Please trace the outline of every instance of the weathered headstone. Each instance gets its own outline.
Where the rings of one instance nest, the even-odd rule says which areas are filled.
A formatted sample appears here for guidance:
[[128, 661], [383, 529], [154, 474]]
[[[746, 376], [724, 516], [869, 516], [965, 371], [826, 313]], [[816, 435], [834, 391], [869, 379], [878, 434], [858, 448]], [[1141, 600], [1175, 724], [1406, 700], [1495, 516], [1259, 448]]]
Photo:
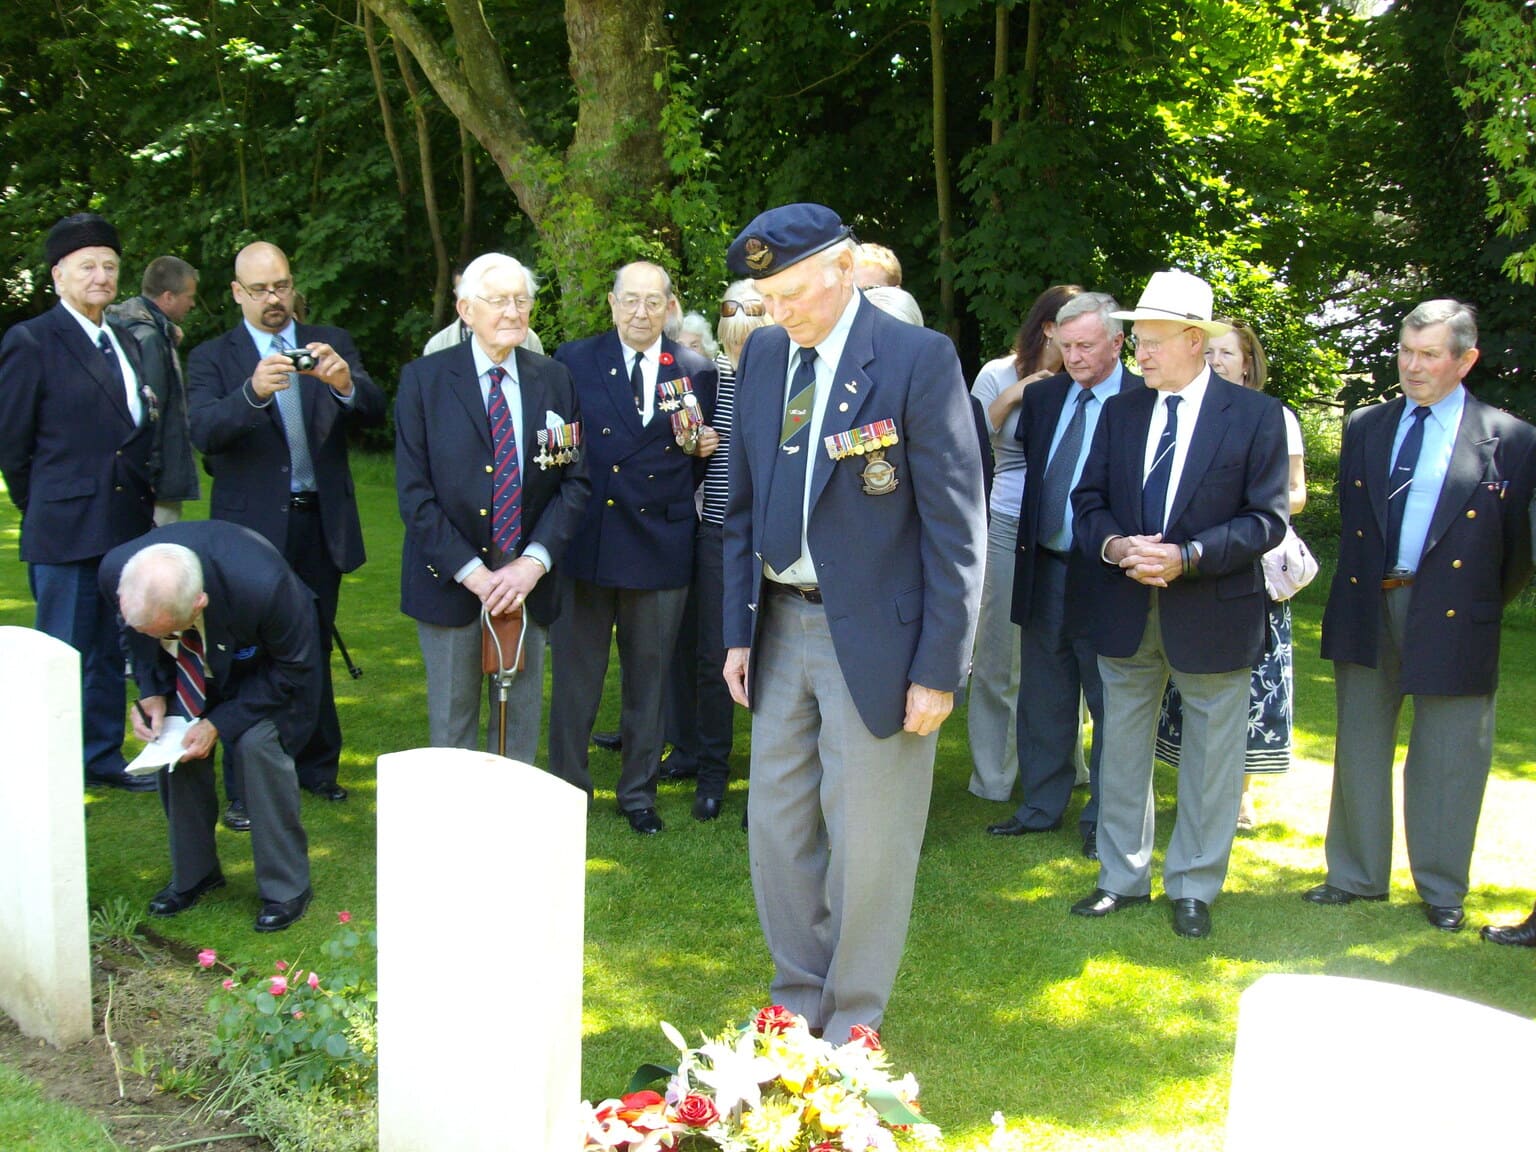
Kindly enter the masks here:
[[[529, 765], [466, 750], [420, 749], [382, 756], [378, 763], [377, 838], [379, 1085], [380, 1152], [502, 1152], [566, 1152], [579, 1145], [581, 1018], [587, 797], [583, 792]], [[515, 830], [508, 830], [508, 813], [516, 813]]]
[[7, 744], [6, 763], [0, 773], [0, 1008], [16, 1022], [22, 1032], [60, 1047], [88, 1038], [92, 1030], [89, 931], [84, 830], [79, 656], [73, 648], [47, 635], [27, 628], [0, 627], [0, 730]]
[[1467, 1146], [1469, 1110], [1482, 1101], [1518, 1101], [1529, 1087], [1532, 1051], [1536, 1049], [1536, 1023], [1471, 1001], [1395, 984], [1331, 976], [1271, 974], [1263, 976], [1241, 995], [1226, 1137], [1226, 1152], [1294, 1152], [1298, 1149], [1451, 1149]]

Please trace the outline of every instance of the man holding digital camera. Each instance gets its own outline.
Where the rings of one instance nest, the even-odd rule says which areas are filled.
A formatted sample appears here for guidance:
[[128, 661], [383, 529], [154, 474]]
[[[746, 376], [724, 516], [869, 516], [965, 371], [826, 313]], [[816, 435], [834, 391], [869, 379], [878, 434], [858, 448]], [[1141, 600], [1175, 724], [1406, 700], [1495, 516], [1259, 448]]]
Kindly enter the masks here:
[[383, 422], [385, 397], [365, 371], [352, 337], [343, 329], [295, 322], [295, 288], [286, 255], [273, 244], [257, 241], [236, 256], [232, 294], [244, 317], [241, 325], [193, 350], [188, 364], [188, 403], [192, 437], [213, 477], [210, 516], [244, 525], [270, 540], [316, 597], [320, 638], [325, 657], [319, 717], [313, 736], [295, 758], [300, 785], [324, 799], [341, 802], [348, 794], [337, 781], [341, 736], [328, 660], [342, 574], [360, 567], [365, 555], [347, 453], [348, 427]]

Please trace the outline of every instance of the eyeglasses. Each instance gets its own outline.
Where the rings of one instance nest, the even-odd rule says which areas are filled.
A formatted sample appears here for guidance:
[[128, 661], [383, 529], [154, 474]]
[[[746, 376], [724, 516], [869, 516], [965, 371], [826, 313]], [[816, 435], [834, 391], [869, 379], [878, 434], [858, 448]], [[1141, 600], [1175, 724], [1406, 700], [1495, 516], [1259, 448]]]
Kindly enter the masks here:
[[720, 316], [725, 317], [732, 317], [740, 313], [749, 317], [760, 317], [766, 315], [766, 306], [761, 300], [753, 301], [739, 301], [727, 299], [720, 304]]
[[289, 294], [293, 288], [293, 282], [289, 280], [281, 280], [271, 285], [261, 284], [252, 285], [237, 281], [248, 295], [257, 299], [263, 299], [269, 297], [280, 298]]
[[239, 282], [242, 288], [249, 296], [258, 299], [286, 297], [293, 289], [293, 282], [289, 280], [282, 280], [270, 285], [264, 284], [257, 284], [253, 285]]
[[654, 313], [662, 310], [667, 306], [668, 298], [659, 294], [651, 294], [643, 296], [628, 294], [614, 299], [620, 312], [627, 313], [643, 310], [648, 313]]
[[[1134, 334], [1129, 337], [1128, 341], [1134, 352], [1152, 355], [1158, 354], [1168, 342], [1163, 340], [1154, 340], [1138, 337]], [[1193, 330], [1192, 326], [1187, 326], [1179, 332], [1181, 333]]]
[[509, 305], [515, 307], [518, 312], [526, 312], [531, 310], [534, 302], [532, 297], [526, 295], [489, 297], [477, 295], [476, 298], [497, 312], [505, 311]]

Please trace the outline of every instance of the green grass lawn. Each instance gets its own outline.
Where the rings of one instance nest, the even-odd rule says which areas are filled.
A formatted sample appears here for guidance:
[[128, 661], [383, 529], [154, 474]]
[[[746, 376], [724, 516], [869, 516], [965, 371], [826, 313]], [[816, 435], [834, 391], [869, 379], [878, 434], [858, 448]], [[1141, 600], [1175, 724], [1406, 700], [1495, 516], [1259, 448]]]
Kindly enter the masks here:
[[[1097, 922], [1067, 915], [1069, 904], [1094, 886], [1097, 868], [1079, 857], [1074, 819], [1057, 835], [995, 840], [982, 829], [1009, 809], [969, 796], [964, 716], [957, 712], [943, 730], [910, 942], [882, 1034], [898, 1067], [919, 1077], [925, 1109], [959, 1149], [987, 1135], [994, 1110], [1005, 1113], [1019, 1148], [1218, 1149], [1222, 1142], [1238, 995], [1266, 971], [1353, 975], [1434, 989], [1536, 1016], [1536, 978], [1530, 953], [1483, 945], [1472, 930], [1453, 936], [1430, 929], [1421, 915], [1399, 843], [1392, 904], [1321, 910], [1296, 895], [1321, 878], [1335, 716], [1330, 668], [1316, 657], [1327, 571], [1295, 604], [1299, 717], [1296, 767], [1257, 785], [1261, 826], [1239, 840], [1209, 941], [1185, 941], [1172, 935], [1165, 902]], [[598, 799], [589, 818], [583, 1092], [593, 1099], [621, 1092], [636, 1064], [670, 1053], [656, 1020], [668, 1019], [691, 1037], [741, 1019], [765, 1000], [770, 968], [752, 905], [741, 812], [749, 726], [739, 714], [736, 769], [725, 818], [704, 826], [689, 819], [690, 787], [663, 784], [658, 807], [669, 828], [660, 838], [635, 837], [613, 808], [618, 757], [593, 750]], [[228, 888], [157, 929], [186, 944], [263, 965], [317, 946], [341, 908], [371, 922], [374, 909], [374, 765], [377, 755], [426, 743], [425, 694], [413, 624], [397, 612], [400, 527], [388, 459], [354, 462], [370, 562], [344, 582], [339, 626], [365, 676], [351, 682], [337, 660], [338, 702], [347, 743], [341, 776], [353, 799], [339, 806], [304, 797], [317, 896], [309, 917], [277, 941], [251, 933], [256, 908], [248, 838], [219, 830]], [[1506, 626], [1497, 750], [1474, 867], [1469, 911], [1475, 924], [1524, 916], [1536, 884], [1528, 832], [1536, 823], [1536, 769], [1532, 768], [1535, 608], [1522, 601]], [[152, 797], [112, 794], [89, 797], [90, 900], [94, 908], [121, 895], [141, 907], [169, 875], [164, 821]], [[507, 904], [535, 875], [454, 875], [444, 868], [443, 883], [473, 884], [483, 895], [483, 915], [442, 946], [442, 979], [480, 980], [491, 997], [540, 994], [501, 984], [497, 956], [526, 942]], [[17, 517], [7, 501], [0, 513], [0, 623], [30, 625], [33, 612], [16, 549]], [[1170, 833], [1173, 774], [1159, 773], [1159, 845]], [[507, 836], [533, 834], [514, 801], [503, 811]], [[598, 724], [616, 727], [616, 690]], [[17, 1094], [0, 1078], [0, 1101]]]

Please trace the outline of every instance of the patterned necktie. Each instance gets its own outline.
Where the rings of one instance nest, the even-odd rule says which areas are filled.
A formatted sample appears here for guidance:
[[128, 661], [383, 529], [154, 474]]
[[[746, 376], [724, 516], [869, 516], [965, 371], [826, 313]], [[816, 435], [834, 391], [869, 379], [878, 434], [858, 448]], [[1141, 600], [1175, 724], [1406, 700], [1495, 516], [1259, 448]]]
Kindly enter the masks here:
[[[291, 490], [295, 492], [313, 492], [316, 488], [315, 471], [306, 435], [299, 373], [289, 373], [289, 387], [274, 393], [289, 450], [291, 467]], [[291, 347], [282, 335], [277, 335], [272, 342], [272, 350], [279, 353], [288, 351]]]
[[107, 362], [109, 375], [123, 390], [128, 409], [136, 424], [142, 423], [142, 409], [135, 411], [134, 397], [128, 390], [126, 376], [113, 344], [104, 329], [98, 332], [97, 343]]
[[1070, 540], [1064, 543], [1060, 538], [1065, 530], [1066, 509], [1085, 436], [1086, 408], [1093, 395], [1089, 389], [1078, 387], [1074, 410], [1055, 452], [1051, 457], [1043, 478], [1042, 495], [1036, 537], [1040, 544], [1055, 551], [1065, 551], [1070, 545]]
[[1147, 474], [1142, 495], [1142, 515], [1144, 531], [1148, 534], [1162, 533], [1177, 436], [1177, 407], [1181, 397], [1171, 395], [1166, 398], [1166, 423], [1158, 442], [1153, 463]]
[[500, 365], [489, 368], [490, 384], [487, 413], [493, 447], [494, 463], [492, 505], [492, 538], [497, 550], [505, 556], [513, 555], [521, 538], [521, 504], [522, 488], [514, 422], [502, 386], [506, 373]]
[[196, 628], [187, 628], [180, 635], [176, 657], [176, 701], [183, 716], [190, 720], [195, 720], [203, 714], [206, 696], [206, 669], [204, 659], [205, 648]]
[[763, 557], [774, 570], [781, 573], [800, 558], [802, 550], [804, 501], [810, 442], [810, 418], [815, 396], [815, 362], [817, 354], [815, 348], [802, 348], [781, 428], [780, 445], [781, 456], [773, 471], [767, 505]]
[[[1398, 558], [1404, 516], [1416, 467], [1423, 445], [1425, 422], [1430, 410], [1427, 406], [1419, 405], [1412, 412], [1413, 421], [1401, 444], [1392, 470], [1389, 484], [1385, 563], [1388, 571], [1399, 568]], [[1417, 564], [1406, 566], [1411, 570]]]
[[630, 379], [633, 396], [637, 412], [643, 415], [645, 387], [643, 369], [643, 354], [637, 352], [634, 357]]

